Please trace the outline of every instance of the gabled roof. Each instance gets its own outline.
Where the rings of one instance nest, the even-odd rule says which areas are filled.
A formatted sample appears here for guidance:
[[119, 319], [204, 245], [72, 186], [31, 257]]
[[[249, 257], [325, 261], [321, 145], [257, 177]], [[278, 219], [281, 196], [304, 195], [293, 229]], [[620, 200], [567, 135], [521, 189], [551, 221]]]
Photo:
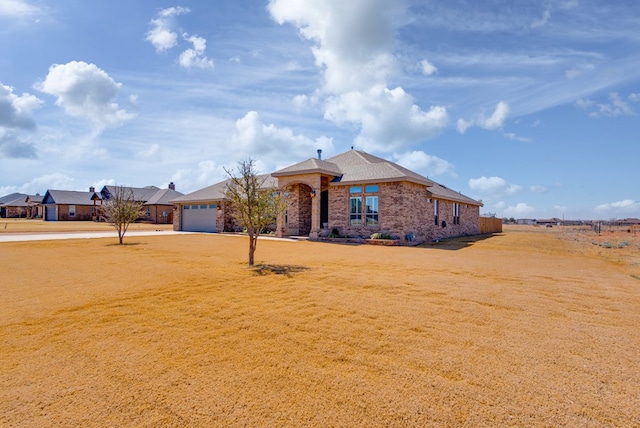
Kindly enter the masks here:
[[429, 187], [427, 191], [433, 198], [450, 200], [451, 201], [458, 202], [462, 203], [483, 206], [482, 202], [476, 200], [466, 196], [461, 193], [448, 188], [447, 187], [433, 181], [433, 186]]
[[342, 173], [339, 168], [335, 163], [314, 158], [311, 158], [306, 160], [272, 173], [271, 175], [275, 177], [293, 175], [297, 175], [309, 173], [319, 173], [338, 177], [342, 175]]
[[[187, 203], [195, 203], [207, 201], [221, 201], [226, 200], [227, 183], [231, 180], [229, 179], [223, 181], [196, 191], [176, 198], [169, 201], [172, 203], [178, 203], [182, 204]], [[277, 188], [278, 184], [277, 178], [265, 174], [257, 176], [260, 179], [265, 179], [262, 188]]]
[[359, 150], [351, 150], [325, 160], [312, 158], [272, 173], [274, 177], [312, 173], [319, 173], [334, 176], [333, 184], [342, 184], [376, 182], [408, 181], [429, 186], [434, 182], [397, 164]]
[[[148, 186], [141, 188], [132, 187], [128, 187], [124, 186], [125, 193], [131, 191], [133, 195], [133, 199], [136, 201], [146, 202], [151, 199], [160, 188], [153, 186]], [[111, 194], [115, 193], [120, 186], [105, 186], [99, 191], [103, 199], [109, 199]]]
[[167, 189], [162, 189], [157, 191], [144, 205], [172, 205], [172, 200], [183, 195], [183, 193], [174, 190], [169, 188]]
[[26, 198], [28, 195], [20, 193], [14, 193], [1, 197], [0, 198], [0, 205], [6, 205], [7, 202], [13, 201], [19, 198]]
[[0, 205], [7, 207], [27, 207], [26, 198], [20, 196], [12, 200], [7, 201]]
[[34, 203], [38, 204], [42, 202], [43, 198], [43, 196], [38, 194], [34, 195], [28, 195], [26, 199], [24, 200], [27, 202]]
[[43, 205], [53, 204], [60, 205], [94, 205], [93, 198], [95, 192], [76, 191], [56, 190], [47, 190], [42, 200]]

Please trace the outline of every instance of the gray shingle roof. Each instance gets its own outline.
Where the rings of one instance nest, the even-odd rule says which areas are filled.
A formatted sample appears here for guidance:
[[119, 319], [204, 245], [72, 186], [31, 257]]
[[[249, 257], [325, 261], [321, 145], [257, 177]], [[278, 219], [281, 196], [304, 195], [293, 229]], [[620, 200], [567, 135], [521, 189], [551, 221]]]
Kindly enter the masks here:
[[0, 197], [0, 205], [6, 205], [7, 202], [13, 201], [17, 199], [23, 197], [26, 201], [26, 198], [28, 195], [20, 193], [11, 193], [13, 194], [6, 195], [2, 197]]
[[296, 175], [308, 173], [321, 173], [329, 175], [338, 176], [342, 175], [340, 168], [334, 163], [315, 158], [311, 158], [306, 160], [272, 173], [271, 175], [275, 177], [291, 175]]
[[[195, 203], [207, 201], [222, 201], [227, 199], [225, 195], [227, 188], [227, 184], [230, 179], [228, 179], [223, 181], [196, 191], [176, 198], [169, 201], [172, 203], [178, 203], [182, 204], [187, 203]], [[265, 181], [262, 188], [277, 188], [278, 185], [277, 178], [266, 175], [259, 175], [260, 180], [264, 177]]]
[[172, 205], [172, 200], [183, 195], [183, 193], [176, 191], [172, 189], [161, 189], [156, 192], [144, 205]]
[[92, 197], [96, 192], [73, 191], [59, 190], [47, 190], [43, 198], [42, 203], [44, 205], [52, 204], [63, 205], [94, 205]]
[[433, 198], [440, 199], [444, 199], [452, 201], [466, 204], [477, 205], [482, 206], [482, 203], [476, 200], [466, 196], [461, 193], [448, 188], [438, 183], [434, 182], [434, 185], [428, 188], [427, 191]]
[[375, 182], [408, 181], [430, 186], [432, 181], [395, 163], [358, 150], [351, 150], [325, 160], [311, 158], [307, 160], [272, 173], [273, 177], [311, 173], [320, 173], [336, 177], [333, 183], [347, 184], [352, 183]]
[[[124, 186], [125, 192], [131, 191], [133, 194], [133, 199], [137, 201], [147, 202], [149, 200], [161, 189], [155, 186], [149, 186], [142, 188], [128, 187]], [[103, 199], [109, 199], [109, 195], [113, 194], [119, 186], [105, 186], [99, 191]]]
[[26, 197], [20, 196], [12, 200], [7, 201], [0, 205], [7, 207], [26, 207], [27, 205], [26, 201]]

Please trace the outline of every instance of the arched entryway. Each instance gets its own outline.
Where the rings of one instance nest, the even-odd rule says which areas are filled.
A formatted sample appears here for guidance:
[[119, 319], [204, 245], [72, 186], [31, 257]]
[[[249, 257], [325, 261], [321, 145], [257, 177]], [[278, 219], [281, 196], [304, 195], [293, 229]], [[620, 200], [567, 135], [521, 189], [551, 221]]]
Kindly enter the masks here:
[[313, 198], [321, 196], [316, 195], [314, 189], [310, 186], [304, 183], [290, 183], [285, 192], [287, 204], [287, 210], [285, 214], [285, 230], [288, 235], [293, 236], [309, 236], [312, 228], [312, 206]]

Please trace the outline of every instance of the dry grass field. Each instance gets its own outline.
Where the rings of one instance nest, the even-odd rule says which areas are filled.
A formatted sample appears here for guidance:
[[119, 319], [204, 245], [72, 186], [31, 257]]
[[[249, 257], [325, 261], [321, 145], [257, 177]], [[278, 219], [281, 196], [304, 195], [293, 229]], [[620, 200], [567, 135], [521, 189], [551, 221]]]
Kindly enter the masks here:
[[502, 235], [459, 239], [413, 248], [260, 240], [256, 256], [260, 269], [246, 267], [247, 242], [245, 237], [200, 234], [128, 238], [121, 247], [112, 239], [0, 243], [0, 426], [54, 427], [315, 426], [516, 426], [629, 427], [640, 425], [640, 237], [621, 231], [596, 235], [590, 231], [560, 228], [506, 227]]

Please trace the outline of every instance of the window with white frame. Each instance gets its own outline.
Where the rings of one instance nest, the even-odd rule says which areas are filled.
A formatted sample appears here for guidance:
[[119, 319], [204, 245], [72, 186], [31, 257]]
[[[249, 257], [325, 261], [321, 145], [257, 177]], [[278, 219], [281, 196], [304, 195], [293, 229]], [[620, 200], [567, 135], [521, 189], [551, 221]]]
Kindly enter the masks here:
[[437, 227], [439, 223], [438, 224], [439, 218], [438, 220], [439, 212], [439, 203], [438, 199], [433, 201], [434, 205], [434, 223]]
[[76, 206], [74, 205], [69, 205], [69, 216], [71, 217], [75, 217], [76, 211]]
[[454, 203], [453, 206], [453, 224], [460, 224], [460, 204], [458, 203]]

